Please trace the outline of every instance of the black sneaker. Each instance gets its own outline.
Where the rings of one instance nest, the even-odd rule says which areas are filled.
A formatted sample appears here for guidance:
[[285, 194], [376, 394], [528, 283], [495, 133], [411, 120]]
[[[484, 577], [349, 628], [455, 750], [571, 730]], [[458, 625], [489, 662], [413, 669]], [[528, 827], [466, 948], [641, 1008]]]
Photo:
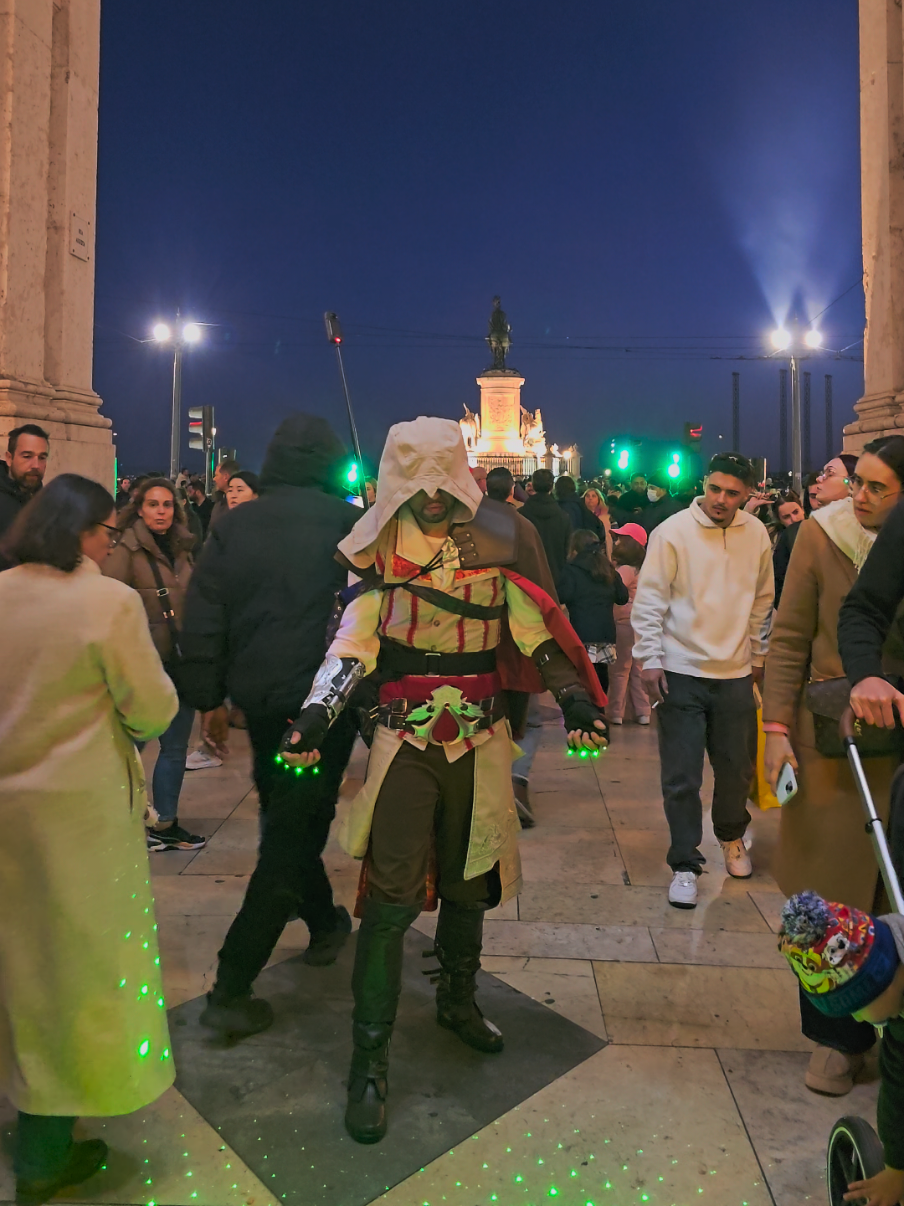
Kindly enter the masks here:
[[302, 956], [302, 960], [307, 964], [313, 966], [328, 966], [334, 963], [352, 930], [351, 916], [343, 906], [337, 906], [336, 911], [336, 923], [333, 929], [324, 933], [311, 935], [308, 946]]
[[66, 1164], [57, 1176], [48, 1180], [35, 1181], [17, 1180], [16, 1187], [16, 1206], [43, 1206], [63, 1188], [80, 1185], [94, 1175], [105, 1163], [108, 1152], [107, 1144], [97, 1139], [72, 1144]]
[[207, 838], [189, 833], [176, 822], [166, 829], [147, 829], [147, 846], [149, 851], [156, 852], [170, 850], [195, 850], [206, 846]]
[[255, 998], [250, 991], [231, 998], [224, 997], [216, 988], [207, 995], [207, 1005], [200, 1015], [199, 1020], [202, 1025], [216, 1031], [224, 1038], [233, 1039], [251, 1036], [272, 1026], [274, 1018], [273, 1009], [266, 1000]]

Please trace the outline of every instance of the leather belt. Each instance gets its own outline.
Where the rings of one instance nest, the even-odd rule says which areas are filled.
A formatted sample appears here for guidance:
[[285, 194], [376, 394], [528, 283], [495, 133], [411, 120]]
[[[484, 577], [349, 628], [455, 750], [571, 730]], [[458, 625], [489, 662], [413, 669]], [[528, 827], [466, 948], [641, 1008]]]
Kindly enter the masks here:
[[379, 662], [379, 669], [383, 675], [454, 677], [491, 673], [496, 669], [496, 649], [467, 653], [444, 653], [423, 650], [404, 645], [398, 642], [382, 641]]
[[[394, 699], [380, 706], [378, 712], [378, 722], [391, 730], [413, 732], [413, 727], [409, 722], [410, 712], [424, 705], [404, 699]], [[505, 717], [506, 713], [505, 701], [503, 695], [499, 694], [476, 701], [471, 701], [471, 706], [479, 707], [484, 714], [473, 723], [474, 732], [485, 731]]]

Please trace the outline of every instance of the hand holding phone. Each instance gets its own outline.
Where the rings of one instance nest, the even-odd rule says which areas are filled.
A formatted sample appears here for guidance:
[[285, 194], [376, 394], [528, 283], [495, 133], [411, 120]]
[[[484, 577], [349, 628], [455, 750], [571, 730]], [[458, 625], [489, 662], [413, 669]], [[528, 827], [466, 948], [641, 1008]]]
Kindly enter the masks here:
[[775, 793], [780, 805], [785, 805], [795, 796], [798, 790], [798, 785], [792, 765], [787, 761], [782, 767], [778, 777]]

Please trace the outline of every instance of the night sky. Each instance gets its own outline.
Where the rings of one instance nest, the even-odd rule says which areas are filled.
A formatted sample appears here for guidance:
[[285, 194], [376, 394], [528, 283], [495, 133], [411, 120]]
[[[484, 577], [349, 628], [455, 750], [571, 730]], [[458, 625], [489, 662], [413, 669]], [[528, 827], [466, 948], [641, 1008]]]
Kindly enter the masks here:
[[[813, 462], [823, 463], [823, 377], [833, 373], [837, 438], [862, 390], [863, 303], [860, 254], [857, 4], [852, 0], [760, 0], [753, 3], [649, 0], [644, 4], [535, 0], [315, 4], [289, 0], [108, 0], [103, 4], [97, 250], [95, 384], [117, 434], [120, 469], [134, 472], [168, 465], [171, 355], [146, 341], [154, 321], [176, 314], [208, 324], [204, 346], [186, 355], [183, 404], [215, 404], [219, 441], [255, 469], [278, 420], [295, 409], [324, 414], [347, 437], [336, 360], [323, 335], [322, 311], [333, 308], [344, 322], [346, 367], [367, 455], [377, 457], [389, 424], [424, 413], [460, 418], [464, 402], [477, 409], [476, 375], [491, 361], [483, 339], [494, 293], [499, 293], [513, 327], [511, 364], [524, 375], [523, 404], [542, 408], [549, 440], [580, 443], [588, 470], [615, 434], [678, 442], [685, 420], [704, 423], [706, 452], [731, 441], [731, 371], [741, 371], [743, 452], [774, 458], [778, 452], [778, 364], [732, 360], [765, 354], [769, 329], [793, 312], [806, 322], [844, 292], [818, 323], [828, 345], [848, 358], [813, 358]], [[185, 453], [182, 462], [200, 468], [200, 453]]]

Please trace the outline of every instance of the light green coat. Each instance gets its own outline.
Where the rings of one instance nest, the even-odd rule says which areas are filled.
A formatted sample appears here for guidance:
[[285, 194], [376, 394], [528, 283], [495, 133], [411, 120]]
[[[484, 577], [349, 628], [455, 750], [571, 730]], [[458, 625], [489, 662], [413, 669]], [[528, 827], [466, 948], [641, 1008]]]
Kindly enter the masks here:
[[0, 1096], [7, 1095], [18, 1109], [34, 1114], [99, 1116], [132, 1112], [157, 1098], [175, 1079], [164, 1005], [143, 820], [146, 806], [143, 775], [132, 739], [149, 739], [164, 732], [177, 709], [177, 696], [151, 641], [145, 610], [137, 593], [120, 582], [103, 577], [94, 562], [85, 560], [70, 575], [45, 565], [23, 565], [0, 574], [0, 885]]

